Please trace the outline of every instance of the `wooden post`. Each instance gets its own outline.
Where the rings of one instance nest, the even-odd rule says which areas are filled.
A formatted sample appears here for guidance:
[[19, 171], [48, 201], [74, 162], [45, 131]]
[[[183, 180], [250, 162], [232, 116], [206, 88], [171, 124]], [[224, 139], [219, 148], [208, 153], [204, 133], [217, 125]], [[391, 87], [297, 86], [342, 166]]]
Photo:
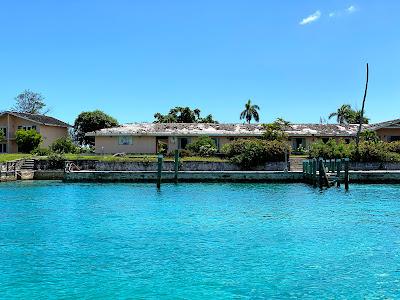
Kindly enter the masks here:
[[158, 164], [157, 181], [157, 188], [160, 189], [161, 185], [162, 166], [163, 162], [163, 155], [158, 155]]
[[318, 186], [317, 185], [317, 161], [315, 157], [312, 161], [313, 171], [312, 178], [314, 187]]
[[323, 187], [323, 176], [324, 170], [323, 172], [324, 165], [323, 161], [324, 162], [322, 158], [319, 158], [319, 162], [318, 166], [319, 172], [319, 186], [321, 190]]
[[175, 150], [175, 154], [174, 169], [174, 182], [177, 183], [178, 183], [178, 179], [179, 163], [179, 150]]
[[344, 181], [345, 185], [345, 189], [348, 190], [349, 190], [349, 158], [345, 158], [344, 162], [345, 166], [344, 165], [345, 171], [344, 169], [345, 175]]
[[339, 159], [336, 160], [337, 177], [337, 187], [340, 187], [340, 183], [341, 167], [341, 160]]

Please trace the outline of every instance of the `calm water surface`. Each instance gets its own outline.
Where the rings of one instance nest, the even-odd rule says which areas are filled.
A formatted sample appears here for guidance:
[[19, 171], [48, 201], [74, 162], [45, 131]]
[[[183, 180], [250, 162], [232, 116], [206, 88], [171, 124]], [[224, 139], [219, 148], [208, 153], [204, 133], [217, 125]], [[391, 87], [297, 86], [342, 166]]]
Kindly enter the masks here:
[[5, 299], [20, 298], [71, 298], [204, 299], [237, 299], [294, 298], [380, 299], [400, 297], [400, 185], [352, 185], [349, 193], [334, 188], [322, 192], [301, 184], [197, 184], [163, 185], [161, 192], [157, 192], [153, 184], [66, 184], [58, 182], [18, 182], [0, 184], [0, 297]]

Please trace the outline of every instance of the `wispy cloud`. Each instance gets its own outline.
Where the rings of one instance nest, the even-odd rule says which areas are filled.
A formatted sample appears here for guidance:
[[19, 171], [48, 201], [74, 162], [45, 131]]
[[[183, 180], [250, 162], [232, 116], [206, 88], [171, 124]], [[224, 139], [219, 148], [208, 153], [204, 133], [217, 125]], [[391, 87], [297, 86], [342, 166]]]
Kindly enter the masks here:
[[328, 15], [330, 18], [335, 17], [339, 17], [347, 14], [351, 14], [357, 11], [357, 7], [355, 5], [351, 5], [345, 9], [337, 11], [333, 11], [328, 14]]
[[354, 5], [352, 5], [350, 6], [345, 10], [349, 13], [354, 13], [356, 11], [356, 7]]
[[316, 12], [309, 16], [303, 19], [299, 24], [302, 25], [306, 25], [316, 21], [321, 17], [321, 13], [318, 9]]

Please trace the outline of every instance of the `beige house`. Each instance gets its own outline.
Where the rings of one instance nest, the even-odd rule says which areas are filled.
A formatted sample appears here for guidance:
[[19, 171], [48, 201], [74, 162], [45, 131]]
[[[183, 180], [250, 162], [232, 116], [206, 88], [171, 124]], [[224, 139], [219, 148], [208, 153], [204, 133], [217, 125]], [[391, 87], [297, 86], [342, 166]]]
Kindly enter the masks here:
[[381, 140], [389, 142], [397, 141], [400, 140], [400, 119], [395, 119], [397, 120], [393, 120], [379, 123], [373, 124], [369, 126], [369, 129], [375, 131]]
[[70, 125], [57, 119], [44, 115], [7, 111], [5, 112], [0, 112], [0, 130], [4, 133], [5, 139], [0, 142], [0, 153], [18, 153], [18, 148], [15, 140], [16, 136], [16, 131], [20, 129], [26, 130], [35, 129], [42, 135], [43, 141], [40, 147], [47, 147], [59, 138], [68, 136], [68, 129]]
[[[262, 125], [256, 124], [216, 124], [194, 123], [168, 123], [164, 124], [152, 123], [137, 123], [135, 124], [127, 124], [112, 128], [99, 130], [95, 132], [88, 133], [87, 136], [95, 136], [95, 151], [99, 154], [122, 153], [154, 154], [158, 152], [162, 144], [166, 145], [168, 153], [178, 149], [183, 149], [191, 142], [200, 136], [208, 136], [213, 138], [219, 150], [225, 144], [235, 139], [241, 138], [260, 137], [264, 134]], [[300, 146], [305, 148], [318, 139], [328, 140], [331, 138], [348, 140], [348, 142], [356, 136], [358, 125], [354, 124], [347, 125], [327, 124], [294, 124], [287, 127], [286, 131], [293, 149], [298, 149]]]

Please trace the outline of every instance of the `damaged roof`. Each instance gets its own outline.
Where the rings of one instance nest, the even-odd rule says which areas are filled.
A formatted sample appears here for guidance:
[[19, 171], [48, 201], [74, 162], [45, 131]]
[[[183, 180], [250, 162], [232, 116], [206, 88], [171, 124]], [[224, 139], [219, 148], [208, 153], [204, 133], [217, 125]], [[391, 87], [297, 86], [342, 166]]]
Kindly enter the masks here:
[[[86, 133], [87, 136], [123, 136], [127, 135], [132, 136], [198, 136], [202, 135], [213, 136], [262, 136], [264, 129], [261, 124], [222, 124], [200, 123], [134, 123], [130, 124], [126, 124], [111, 128], [99, 130], [95, 132]], [[336, 136], [355, 136], [357, 131], [358, 125], [354, 124], [338, 125], [340, 124], [293, 124], [284, 129], [289, 136], [319, 136], [323, 137]], [[368, 125], [364, 125], [365, 129]]]

